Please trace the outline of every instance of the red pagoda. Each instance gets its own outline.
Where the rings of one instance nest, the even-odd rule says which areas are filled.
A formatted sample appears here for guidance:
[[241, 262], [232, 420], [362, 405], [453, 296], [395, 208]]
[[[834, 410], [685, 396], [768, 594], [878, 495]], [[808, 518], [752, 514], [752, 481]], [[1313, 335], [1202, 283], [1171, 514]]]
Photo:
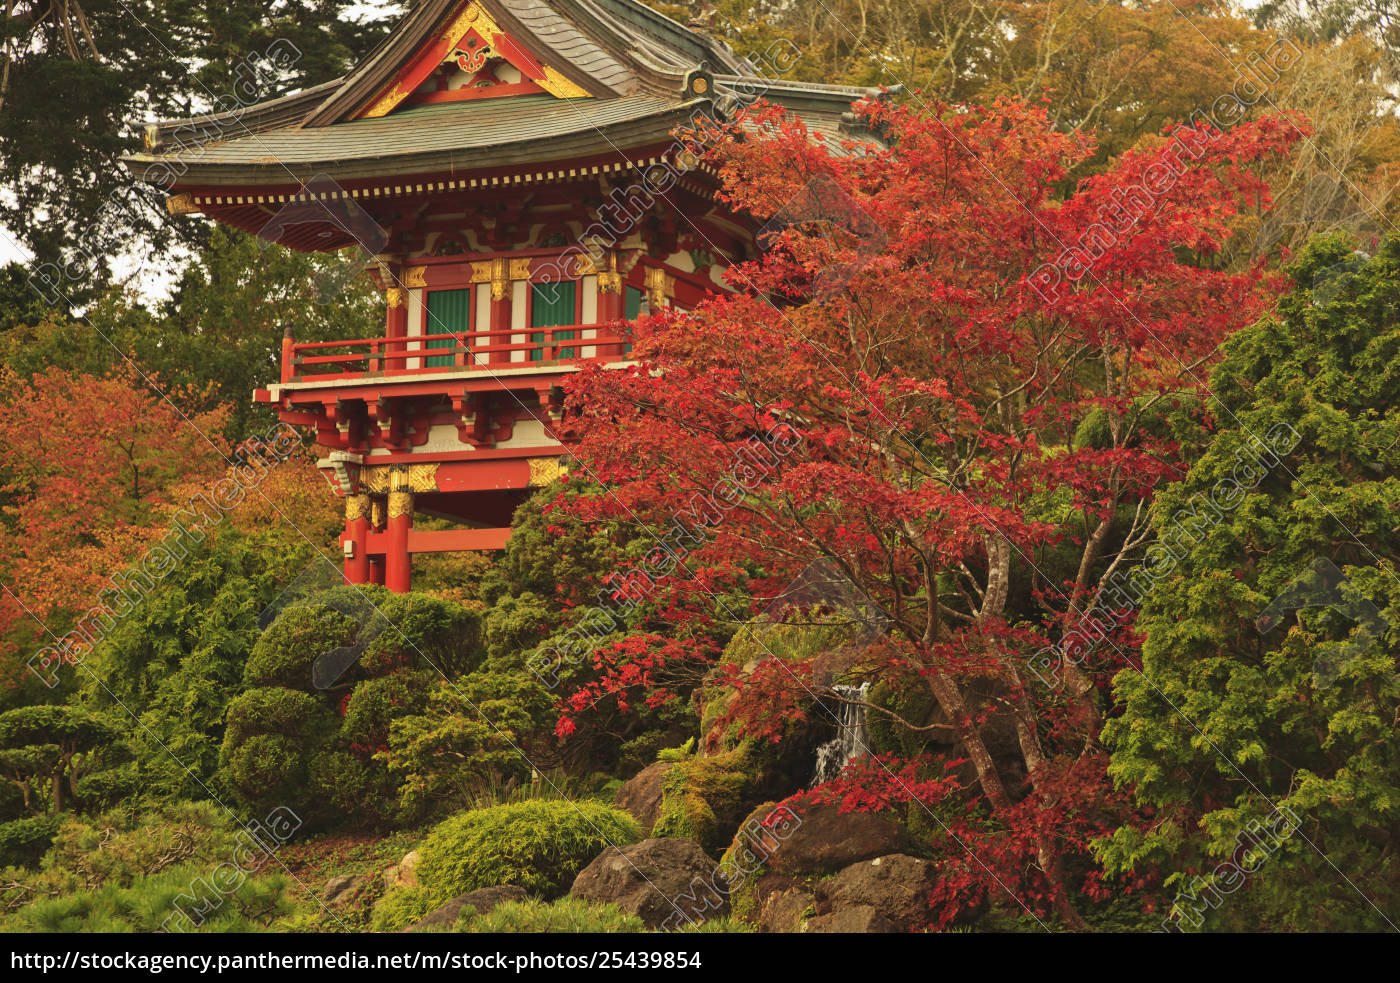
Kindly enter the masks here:
[[[561, 383], [584, 364], [627, 365], [630, 323], [661, 307], [690, 308], [708, 293], [726, 289], [723, 272], [756, 250], [754, 224], [716, 202], [717, 181], [672, 134], [697, 116], [725, 117], [759, 96], [799, 114], [813, 133], [838, 139], [851, 129], [850, 105], [872, 91], [782, 81], [786, 51], [760, 70], [714, 38], [682, 26], [633, 0], [423, 0], [363, 62], [343, 78], [232, 112], [147, 126], [145, 151], [125, 161], [134, 174], [168, 189], [172, 214], [201, 214], [294, 250], [332, 251], [356, 244], [387, 301], [382, 337], [303, 343], [284, 338], [280, 380], [253, 394], [291, 424], [314, 429], [323, 468], [345, 500], [344, 569], [346, 580], [408, 591], [413, 553], [498, 549], [507, 541], [514, 508], [562, 473]], [[451, 520], [454, 529], [413, 529], [414, 514]]]

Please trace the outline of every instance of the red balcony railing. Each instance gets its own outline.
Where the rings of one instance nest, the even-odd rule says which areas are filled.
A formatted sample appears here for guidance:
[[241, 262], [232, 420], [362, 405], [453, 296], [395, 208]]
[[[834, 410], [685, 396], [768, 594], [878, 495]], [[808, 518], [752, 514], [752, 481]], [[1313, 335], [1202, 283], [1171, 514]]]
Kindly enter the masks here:
[[460, 332], [417, 336], [296, 343], [286, 338], [283, 347], [282, 382], [343, 378], [374, 377], [449, 372], [475, 371], [488, 372], [504, 369], [551, 366], [622, 357], [631, 339], [610, 333], [612, 326], [593, 324], [533, 328], [492, 333]]

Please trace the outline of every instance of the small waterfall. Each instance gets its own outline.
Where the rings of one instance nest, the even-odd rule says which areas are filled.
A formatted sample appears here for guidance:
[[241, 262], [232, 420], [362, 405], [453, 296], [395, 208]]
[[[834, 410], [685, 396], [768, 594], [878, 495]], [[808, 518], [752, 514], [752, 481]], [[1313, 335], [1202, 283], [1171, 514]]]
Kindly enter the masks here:
[[[867, 751], [866, 707], [844, 702], [839, 704], [837, 737], [817, 747], [815, 772], [811, 785], [815, 786], [835, 778], [852, 759]], [[867, 681], [858, 686], [839, 684], [832, 687], [833, 691], [844, 699], [865, 700], [869, 685]]]

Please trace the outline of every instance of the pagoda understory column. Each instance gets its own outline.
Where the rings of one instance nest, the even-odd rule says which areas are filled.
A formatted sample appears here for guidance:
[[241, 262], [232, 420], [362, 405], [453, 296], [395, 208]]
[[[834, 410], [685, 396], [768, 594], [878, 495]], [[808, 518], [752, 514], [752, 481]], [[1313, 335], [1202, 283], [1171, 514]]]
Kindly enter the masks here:
[[390, 486], [387, 505], [386, 545], [384, 562], [385, 585], [391, 592], [406, 593], [411, 589], [411, 556], [409, 550], [409, 535], [411, 531], [414, 495], [410, 486], [408, 472], [396, 468], [390, 474]]
[[348, 584], [364, 584], [370, 582], [370, 564], [368, 550], [368, 541], [370, 506], [370, 496], [363, 494], [347, 496], [345, 507], [346, 526], [342, 541], [344, 552], [344, 577]]
[[[386, 501], [381, 497], [376, 496], [371, 498], [370, 521], [371, 532], [383, 535], [386, 528]], [[385, 585], [385, 559], [382, 553], [369, 556], [370, 583], [381, 586]]]

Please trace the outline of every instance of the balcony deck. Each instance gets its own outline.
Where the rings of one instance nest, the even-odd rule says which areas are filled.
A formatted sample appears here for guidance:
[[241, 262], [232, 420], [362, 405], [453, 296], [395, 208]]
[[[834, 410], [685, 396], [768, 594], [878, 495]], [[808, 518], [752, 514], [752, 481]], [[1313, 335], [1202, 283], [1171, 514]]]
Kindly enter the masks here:
[[396, 378], [419, 380], [438, 374], [480, 373], [484, 376], [553, 371], [594, 362], [620, 361], [631, 339], [617, 332], [621, 326], [593, 323], [490, 332], [466, 332], [297, 343], [284, 340], [281, 374], [281, 384], [377, 381]]

